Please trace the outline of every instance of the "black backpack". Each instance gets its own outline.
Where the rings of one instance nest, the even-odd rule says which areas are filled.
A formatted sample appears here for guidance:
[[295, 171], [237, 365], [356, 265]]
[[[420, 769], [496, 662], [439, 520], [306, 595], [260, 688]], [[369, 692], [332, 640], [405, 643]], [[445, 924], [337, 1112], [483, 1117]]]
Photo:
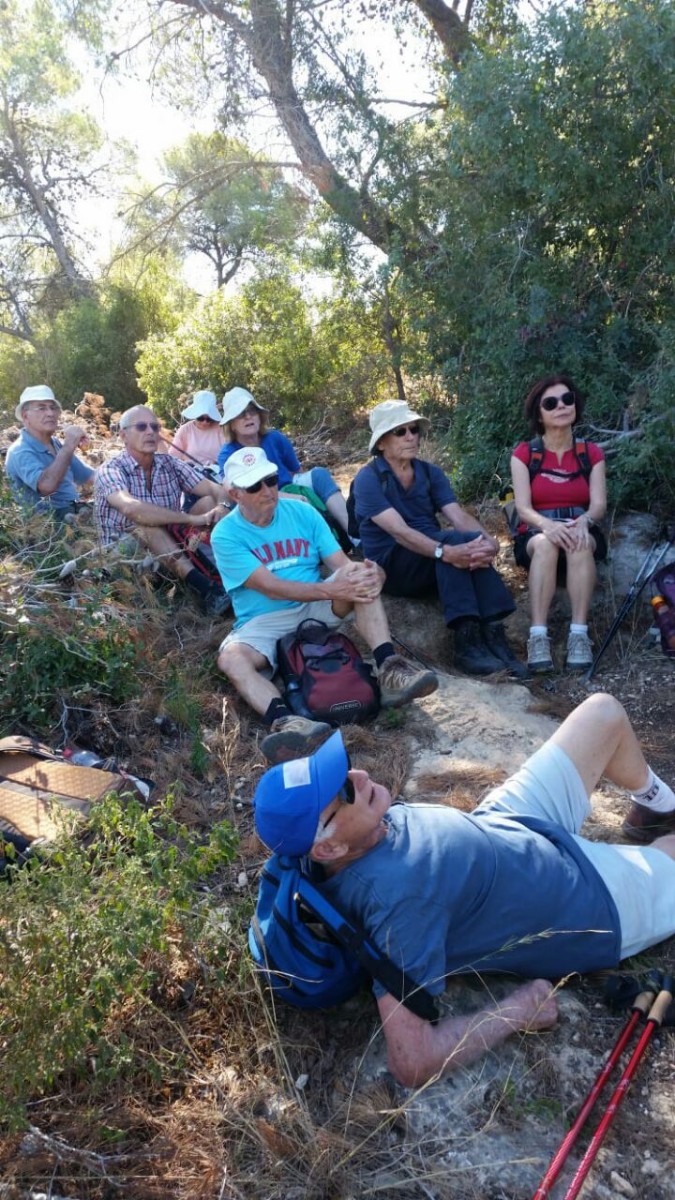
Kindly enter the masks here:
[[437, 1001], [378, 950], [359, 923], [341, 912], [308, 875], [301, 859], [273, 854], [262, 870], [256, 910], [249, 927], [249, 948], [256, 968], [277, 997], [296, 1007], [307, 1009], [328, 1007], [340, 1003], [356, 993], [369, 977], [377, 979], [387, 991], [423, 1019], [435, 1022], [438, 1018]]
[[[351, 480], [348, 497], [346, 502], [348, 519], [348, 531], [350, 538], [358, 539], [360, 537], [359, 524], [356, 514], [354, 487], [355, 480]], [[388, 472], [380, 470], [377, 465], [378, 459], [374, 458], [365, 468], [374, 471], [378, 478], [384, 495], [387, 499], [391, 477]], [[427, 494], [431, 495], [431, 478], [429, 464], [424, 460], [414, 460], [422, 466], [426, 485]]]
[[380, 690], [372, 669], [361, 657], [356, 647], [346, 635], [330, 629], [324, 622], [309, 619], [301, 622], [297, 630], [282, 637], [277, 644], [278, 670], [284, 685], [286, 702], [293, 713], [337, 725], [349, 722], [361, 723], [376, 716], [380, 708]]
[[[575, 472], [570, 473], [550, 468], [546, 473], [566, 479], [574, 479], [581, 475], [588, 481], [591, 475], [592, 467], [585, 440], [574, 438], [573, 451], [579, 467]], [[511, 535], [514, 539], [521, 530], [522, 523], [516, 508], [512, 484], [510, 480], [502, 488], [499, 495], [499, 501]], [[531, 482], [541, 470], [545, 451], [542, 436], [536, 436], [529, 441], [529, 453], [528, 469]]]

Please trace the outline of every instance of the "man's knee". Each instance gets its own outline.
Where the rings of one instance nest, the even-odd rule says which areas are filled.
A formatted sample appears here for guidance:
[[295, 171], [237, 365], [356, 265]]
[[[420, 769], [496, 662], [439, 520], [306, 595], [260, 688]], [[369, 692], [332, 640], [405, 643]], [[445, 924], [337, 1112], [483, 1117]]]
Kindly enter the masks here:
[[251, 647], [241, 643], [222, 646], [217, 659], [217, 666], [236, 687], [238, 682], [250, 678], [263, 668], [265, 664], [265, 658]]

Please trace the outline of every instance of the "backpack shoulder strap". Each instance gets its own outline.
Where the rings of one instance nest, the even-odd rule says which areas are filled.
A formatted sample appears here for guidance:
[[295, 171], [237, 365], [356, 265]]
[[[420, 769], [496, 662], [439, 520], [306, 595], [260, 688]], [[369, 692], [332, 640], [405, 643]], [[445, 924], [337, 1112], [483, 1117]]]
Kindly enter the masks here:
[[374, 978], [391, 994], [422, 1019], [435, 1023], [439, 1018], [438, 1008], [435, 999], [422, 987], [418, 985], [370, 942], [365, 931], [357, 921], [345, 915], [301, 869], [298, 881], [298, 896], [324, 925], [357, 960], [369, 975]]
[[587, 482], [590, 477], [592, 469], [586, 440], [575, 438], [573, 447], [575, 456], [582, 474]]
[[530, 456], [528, 464], [529, 475], [531, 480], [541, 471], [545, 450], [542, 437], [538, 436], [531, 439], [529, 443], [529, 450]]

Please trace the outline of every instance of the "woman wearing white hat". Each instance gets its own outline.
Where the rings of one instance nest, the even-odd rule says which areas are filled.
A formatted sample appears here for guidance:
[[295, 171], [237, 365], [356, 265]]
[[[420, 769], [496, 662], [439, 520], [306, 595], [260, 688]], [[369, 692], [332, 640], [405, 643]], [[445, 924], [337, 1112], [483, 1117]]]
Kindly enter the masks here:
[[224, 436], [221, 426], [221, 414], [218, 408], [215, 393], [209, 390], [195, 391], [191, 404], [181, 412], [186, 423], [179, 427], [174, 436], [169, 453], [181, 459], [207, 466], [217, 464], [219, 454], [224, 442]]
[[[418, 457], [421, 433], [429, 427], [428, 419], [411, 410], [404, 400], [388, 400], [376, 406], [369, 415], [371, 434], [369, 449], [375, 458], [357, 474], [354, 483], [355, 512], [365, 557], [378, 563], [387, 574], [384, 590], [394, 595], [413, 597], [435, 590], [440, 598], [446, 623], [455, 633], [455, 665], [470, 674], [487, 675], [506, 669], [518, 677], [528, 673], [509, 647], [501, 620], [516, 609], [512, 596], [492, 564], [500, 546], [457, 501], [449, 480], [440, 468]], [[440, 511], [450, 523], [451, 528], [441, 528], [437, 515]]]
[[257, 446], [264, 450], [269, 460], [275, 463], [278, 469], [279, 486], [281, 490], [292, 485], [311, 489], [319, 499], [342, 531], [347, 535], [348, 519], [345, 499], [329, 471], [323, 467], [316, 467], [303, 472], [294, 447], [290, 440], [278, 430], [267, 428], [268, 411], [244, 387], [234, 387], [224, 395], [222, 424], [226, 440], [217, 458], [221, 475], [227, 461], [232, 454], [246, 446]]

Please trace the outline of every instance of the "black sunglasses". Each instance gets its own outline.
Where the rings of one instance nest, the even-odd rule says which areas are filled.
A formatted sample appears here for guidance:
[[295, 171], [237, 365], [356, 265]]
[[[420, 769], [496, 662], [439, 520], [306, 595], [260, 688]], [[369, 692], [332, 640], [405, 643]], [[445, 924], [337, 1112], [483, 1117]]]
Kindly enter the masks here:
[[405, 425], [392, 430], [395, 437], [403, 437], [408, 432], [414, 436], [420, 435], [420, 425], [416, 423], [415, 424]]
[[129, 425], [123, 428], [129, 429], [134, 428], [141, 432], [143, 432], [149, 429], [153, 432], [157, 433], [160, 429], [160, 424], [157, 422], [144, 422], [142, 421]]
[[573, 393], [568, 391], [559, 396], [548, 396], [541, 401], [541, 408], [548, 412], [554, 411], [558, 406], [561, 403], [567, 407], [573, 407], [576, 403], [576, 398]]
[[202, 422], [206, 421], [210, 423], [216, 423], [215, 420], [206, 414], [201, 414], [195, 418], [195, 421]]
[[243, 489], [246, 493], [250, 495], [259, 493], [264, 483], [269, 488], [278, 488], [278, 478], [277, 474], [272, 474]]
[[[342, 786], [335, 795], [335, 799], [340, 803], [345, 803], [351, 805], [355, 803], [355, 789], [352, 780], [347, 776]], [[337, 814], [338, 810], [337, 807], [321, 827], [325, 830]], [[351, 769], [351, 761], [348, 755], [348, 770]]]

